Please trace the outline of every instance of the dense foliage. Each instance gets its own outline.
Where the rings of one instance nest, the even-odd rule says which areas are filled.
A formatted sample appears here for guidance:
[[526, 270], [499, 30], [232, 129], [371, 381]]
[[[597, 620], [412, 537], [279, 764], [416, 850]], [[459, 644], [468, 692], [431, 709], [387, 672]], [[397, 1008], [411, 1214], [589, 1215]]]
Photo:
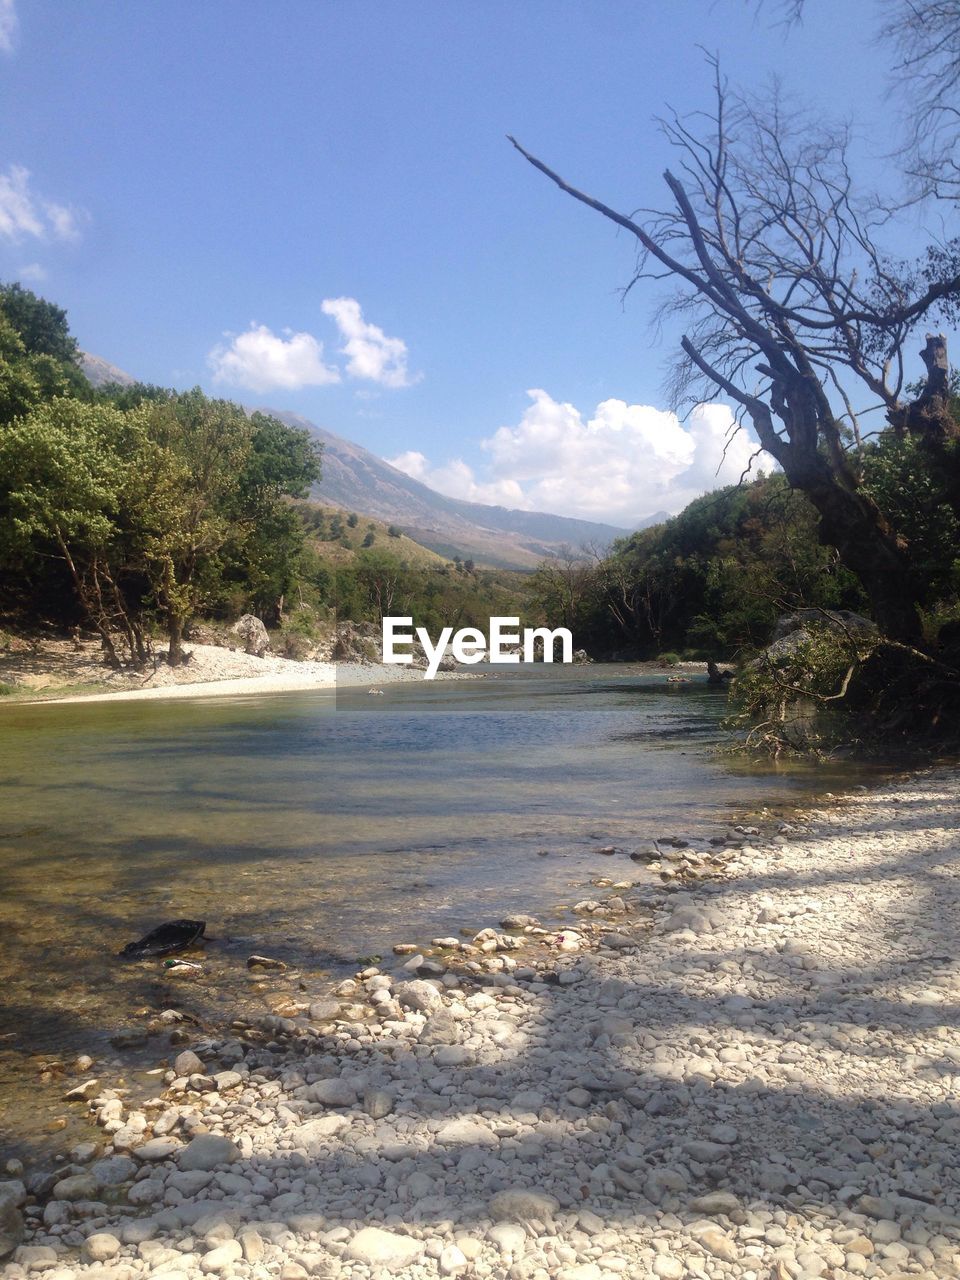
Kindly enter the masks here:
[[181, 660], [186, 630], [194, 619], [230, 621], [248, 611], [281, 628], [284, 650], [294, 657], [310, 652], [335, 622], [379, 623], [384, 613], [407, 614], [434, 632], [447, 625], [486, 625], [491, 613], [527, 615], [528, 576], [476, 569], [471, 560], [450, 562], [411, 541], [397, 528], [302, 501], [320, 474], [320, 449], [307, 432], [195, 390], [180, 394], [150, 385], [91, 387], [80, 369], [78, 348], [61, 309], [15, 284], [0, 288], [0, 613], [26, 623], [94, 627], [111, 665], [142, 665], [150, 657], [155, 636], [163, 635], [170, 662]]
[[596, 565], [549, 562], [538, 573], [539, 597], [552, 623], [565, 622], [574, 629], [575, 642], [596, 655], [653, 658], [665, 652], [679, 652], [693, 658], [735, 658], [766, 643], [778, 615], [801, 606], [861, 608], [863, 595], [854, 577], [841, 567], [836, 552], [817, 543], [817, 515], [803, 496], [791, 490], [778, 473], [743, 486], [728, 486], [696, 500], [675, 518], [618, 542], [610, 555]]
[[259, 413], [248, 416], [239, 406], [193, 391], [181, 394], [147, 387], [92, 389], [84, 379], [63, 311], [15, 285], [0, 290], [0, 588], [4, 610], [58, 622], [83, 621], [98, 630], [109, 662], [145, 662], [154, 625], [163, 625], [171, 662], [180, 660], [184, 630], [195, 614], [246, 608], [275, 614], [302, 569], [304, 530], [288, 499], [303, 495], [319, 474], [319, 449], [307, 434]]
[[[572, 558], [545, 563], [537, 576], [538, 600], [552, 623], [572, 626], [576, 644], [601, 657], [724, 659], [738, 661], [741, 669], [734, 688], [734, 721], [751, 742], [774, 748], [882, 743], [930, 737], [955, 741], [960, 720], [960, 520], [958, 516], [960, 441], [952, 437], [936, 440], [890, 427], [859, 451], [860, 484], [898, 533], [913, 574], [912, 594], [922, 619], [922, 641], [907, 645], [872, 624], [868, 594], [834, 549], [821, 541], [822, 527], [812, 504], [779, 473], [705, 495], [670, 521], [622, 540], [603, 561], [590, 565]], [[768, 649], [778, 618], [803, 619]], [[868, 622], [850, 625], [848, 610]], [[954, 393], [949, 407], [956, 417], [960, 404]]]

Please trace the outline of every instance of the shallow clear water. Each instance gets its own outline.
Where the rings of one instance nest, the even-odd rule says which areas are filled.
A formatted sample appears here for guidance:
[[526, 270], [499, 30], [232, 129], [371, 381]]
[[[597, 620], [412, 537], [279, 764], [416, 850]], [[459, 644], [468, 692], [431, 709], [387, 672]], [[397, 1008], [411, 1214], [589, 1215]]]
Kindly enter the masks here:
[[[714, 834], [733, 812], [792, 803], [825, 788], [862, 780], [849, 769], [750, 765], [715, 755], [726, 698], [698, 682], [679, 686], [635, 668], [538, 668], [474, 681], [386, 685], [383, 698], [358, 690], [245, 698], [0, 707], [0, 1102], [9, 1104], [5, 1127], [19, 1141], [54, 1111], [62, 1085], [36, 1086], [43, 1066], [81, 1051], [113, 1056], [106, 1039], [116, 1028], [172, 1005], [193, 1013], [206, 1025], [297, 985], [290, 977], [249, 978], [244, 962], [252, 950], [280, 957], [295, 967], [311, 991], [364, 956], [388, 952], [392, 944], [494, 924], [508, 909], [555, 912], [597, 874], [629, 874], [636, 866], [597, 855], [601, 844], [632, 846], [664, 833]], [[120, 947], [166, 919], [205, 918], [209, 937], [201, 977], [190, 982], [165, 977], [160, 961], [129, 965], [114, 959]]]

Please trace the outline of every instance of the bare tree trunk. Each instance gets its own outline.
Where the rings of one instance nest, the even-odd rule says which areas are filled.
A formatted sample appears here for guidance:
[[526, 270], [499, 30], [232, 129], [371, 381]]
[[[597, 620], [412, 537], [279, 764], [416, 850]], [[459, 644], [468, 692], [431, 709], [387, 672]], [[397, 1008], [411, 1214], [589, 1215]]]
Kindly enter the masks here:
[[100, 636], [106, 659], [109, 665], [116, 670], [121, 670], [123, 665], [118, 655], [101, 605], [99, 609], [94, 607], [65, 539], [58, 528], [55, 535], [63, 557], [67, 565], [81, 606]]
[[873, 501], [863, 494], [850, 491], [839, 485], [824, 465], [824, 477], [812, 476], [802, 487], [820, 515], [819, 535], [821, 543], [836, 548], [842, 562], [860, 581], [869, 599], [873, 616], [881, 630], [892, 639], [912, 644], [921, 638], [921, 625], [917, 605], [917, 576], [911, 567], [905, 548], [900, 547]]
[[167, 613], [167, 624], [169, 640], [168, 660], [169, 666], [177, 666], [182, 664], [184, 660], [183, 643], [183, 624], [178, 612], [170, 608]]
[[889, 412], [888, 419], [899, 434], [908, 433], [919, 438], [934, 450], [941, 452], [943, 444], [960, 436], [960, 428], [950, 412], [950, 382], [946, 340], [943, 334], [934, 335], [928, 334], [924, 348], [919, 352], [927, 371], [926, 383], [919, 397], [906, 406], [899, 406]]
[[125, 600], [115, 580], [108, 570], [104, 568], [103, 575], [110, 589], [117, 617], [126, 637], [132, 663], [142, 667], [147, 663], [147, 657], [142, 628], [131, 616]]

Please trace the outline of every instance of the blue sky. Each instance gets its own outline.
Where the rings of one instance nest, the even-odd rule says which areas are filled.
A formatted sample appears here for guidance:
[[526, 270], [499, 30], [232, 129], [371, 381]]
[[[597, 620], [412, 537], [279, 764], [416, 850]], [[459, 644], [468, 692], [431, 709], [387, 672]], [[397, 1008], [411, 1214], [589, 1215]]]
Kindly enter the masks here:
[[[617, 291], [630, 275], [630, 241], [548, 185], [505, 142], [509, 132], [577, 184], [626, 209], [658, 201], [668, 154], [651, 120], [668, 103], [683, 113], [709, 104], [710, 77], [698, 44], [718, 52], [733, 83], [757, 86], [775, 73], [818, 113], [850, 115], [862, 125], [865, 154], [879, 155], [893, 137], [871, 125], [885, 118], [885, 51], [869, 39], [877, 20], [874, 0], [808, 0], [805, 25], [787, 32], [744, 0], [680, 0], [670, 5], [620, 0], [348, 0], [110, 0], [0, 0], [0, 278], [17, 278], [66, 307], [81, 345], [142, 378], [299, 412], [457, 495], [628, 522], [655, 509], [675, 509], [712, 482], [726, 418], [711, 409], [684, 426], [664, 414], [663, 376], [672, 334], [657, 345], [649, 326], [656, 294], [638, 290], [622, 308]], [[722, 480], [743, 461], [736, 449]]]

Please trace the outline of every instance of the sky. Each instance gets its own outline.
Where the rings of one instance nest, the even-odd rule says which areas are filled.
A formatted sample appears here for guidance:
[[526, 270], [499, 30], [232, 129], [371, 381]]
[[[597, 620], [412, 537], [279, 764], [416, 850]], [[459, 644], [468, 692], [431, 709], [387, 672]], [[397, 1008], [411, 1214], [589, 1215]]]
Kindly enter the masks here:
[[744, 433], [723, 450], [732, 417], [722, 402], [701, 407], [681, 423], [670, 411], [663, 381], [678, 334], [653, 328], [657, 290], [643, 287], [620, 299], [635, 259], [629, 238], [558, 191], [511, 148], [508, 133], [579, 186], [626, 211], [663, 201], [662, 173], [672, 157], [654, 122], [667, 106], [684, 114], [710, 107], [711, 80], [703, 49], [718, 53], [732, 84], [759, 88], [775, 76], [818, 116], [853, 120], [867, 172], [876, 171], [891, 137], [885, 50], [875, 43], [877, 0], [808, 0], [803, 26], [784, 29], [774, 0], [759, 12], [750, 0], [403, 0], [74, 0], [0, 0], [0, 279], [15, 279], [66, 308], [80, 345], [143, 380], [298, 412], [453, 496], [630, 525], [657, 511], [676, 511], [700, 492], [739, 479], [755, 450]]

